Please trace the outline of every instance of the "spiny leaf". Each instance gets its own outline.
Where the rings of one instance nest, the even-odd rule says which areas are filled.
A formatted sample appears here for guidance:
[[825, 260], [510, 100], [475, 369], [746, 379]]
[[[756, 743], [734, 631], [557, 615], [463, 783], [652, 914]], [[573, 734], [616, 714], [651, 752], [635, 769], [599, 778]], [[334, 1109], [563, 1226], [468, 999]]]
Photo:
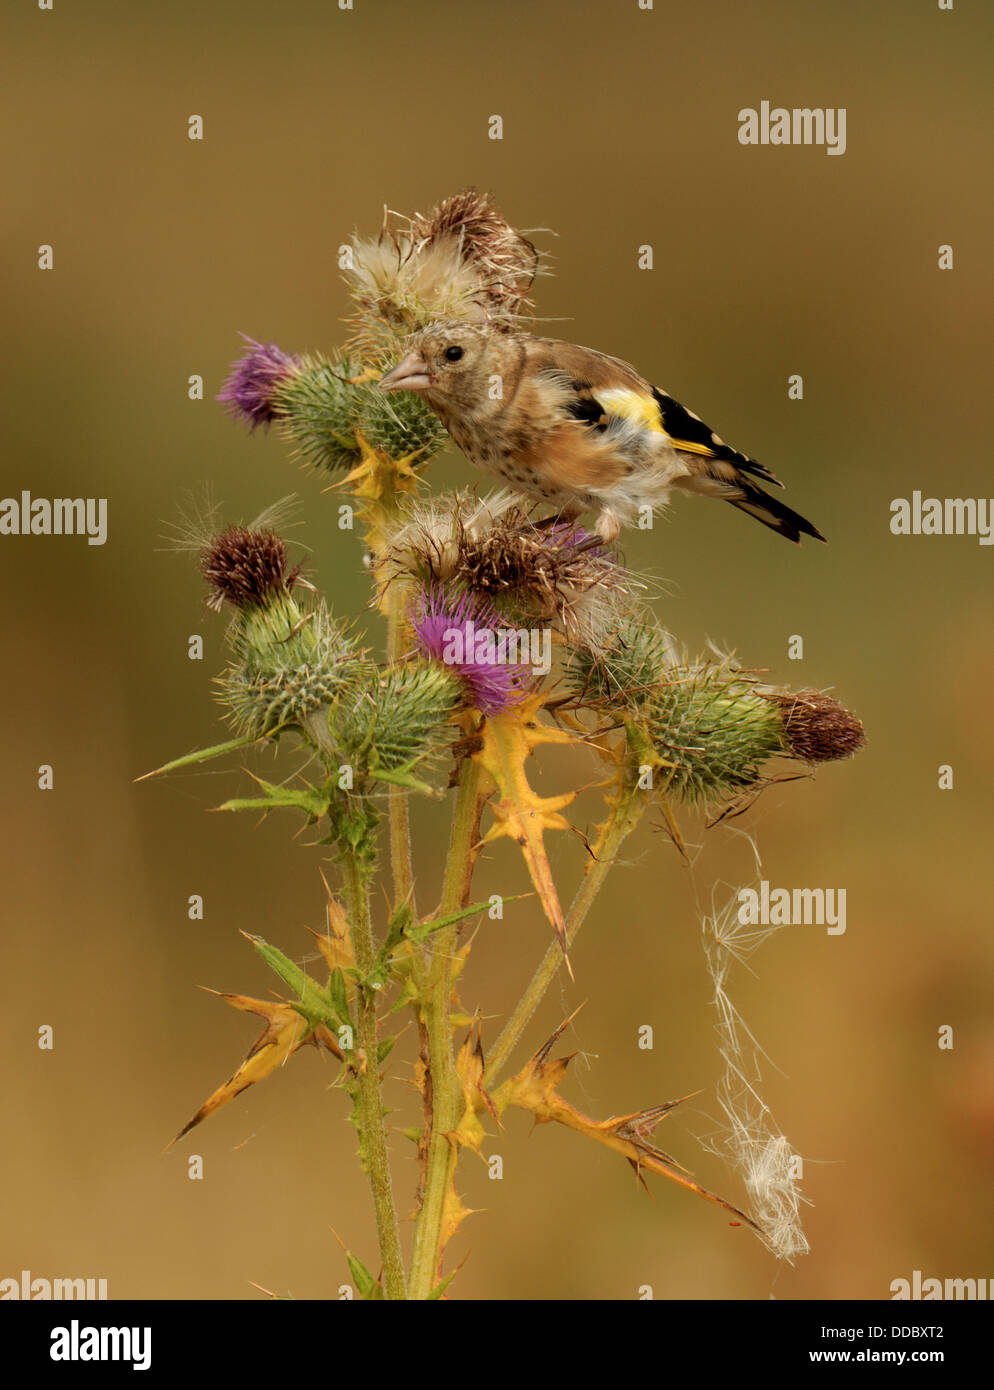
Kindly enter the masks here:
[[275, 729], [260, 737], [252, 736], [236, 738], [205, 749], [201, 749], [168, 762], [160, 767], [134, 780], [139, 782], [188, 766], [195, 765], [274, 737], [279, 734], [280, 729]]
[[427, 1301], [435, 1301], [441, 1299], [449, 1285], [455, 1277], [458, 1272], [458, 1266], [441, 1280], [428, 1295]]
[[566, 945], [565, 920], [546, 855], [543, 839], [544, 830], [569, 829], [569, 823], [559, 812], [575, 798], [575, 791], [552, 797], [540, 797], [529, 786], [524, 767], [525, 760], [538, 745], [545, 743], [574, 743], [581, 741], [569, 732], [540, 725], [536, 718], [546, 696], [539, 692], [529, 696], [518, 704], [484, 721], [481, 731], [482, 747], [471, 755], [485, 769], [497, 793], [497, 799], [491, 802], [495, 823], [484, 838], [484, 844], [507, 835], [519, 845], [546, 914], [558, 937], [565, 957]]
[[263, 1001], [235, 994], [219, 994], [221, 998], [237, 1009], [256, 1014], [266, 1020], [266, 1027], [232, 1077], [214, 1092], [168, 1146], [176, 1143], [198, 1124], [254, 1083], [263, 1079], [289, 1059], [301, 1046], [322, 1044], [341, 1059], [342, 1054], [333, 1035], [322, 1024], [313, 1030], [295, 1007], [285, 1002]]
[[413, 776], [410, 769], [420, 760], [416, 759], [406, 768], [400, 768], [389, 770], [374, 765], [367, 769], [368, 776], [373, 780], [383, 783], [397, 786], [436, 798], [441, 797], [442, 793], [424, 781]]
[[571, 1057], [567, 1056], [549, 1061], [548, 1056], [562, 1026], [516, 1076], [501, 1085], [493, 1094], [493, 1102], [500, 1114], [510, 1105], [530, 1111], [538, 1123], [557, 1122], [623, 1155], [632, 1165], [641, 1182], [643, 1169], [657, 1173], [724, 1209], [763, 1236], [762, 1232], [753, 1220], [725, 1199], [693, 1181], [675, 1160], [651, 1144], [648, 1137], [662, 1118], [683, 1100], [677, 1100], [626, 1115], [595, 1121], [578, 1111], [557, 1094]]
[[328, 984], [328, 993], [336, 1016], [343, 1022], [350, 1023], [350, 1016], [347, 989], [344, 975], [341, 969], [336, 967], [331, 973]]
[[359, 1257], [346, 1250], [345, 1254], [354, 1282], [362, 1300], [382, 1300], [383, 1292], [381, 1284], [371, 1273]]
[[303, 810], [308, 817], [309, 823], [314, 823], [327, 813], [331, 799], [328, 792], [311, 787], [297, 788], [281, 787], [267, 782], [250, 773], [264, 792], [263, 797], [230, 799], [219, 807], [219, 811], [233, 811], [253, 809], [269, 810], [287, 807]]
[[482, 1142], [486, 1134], [478, 1115], [481, 1108], [487, 1108], [499, 1125], [499, 1118], [493, 1102], [483, 1086], [485, 1061], [477, 1022], [459, 1049], [456, 1061], [456, 1070], [460, 1080], [465, 1106], [463, 1115], [457, 1128], [448, 1138], [463, 1147], [468, 1147], [482, 1157]]
[[[488, 900], [458, 910], [441, 918], [434, 918], [408, 928], [405, 934], [413, 941], [421, 943], [432, 933], [457, 922], [490, 909], [492, 903]], [[526, 894], [503, 897], [503, 902], [514, 902]]]
[[476, 1210], [465, 1206], [455, 1188], [455, 1169], [453, 1175], [445, 1197], [441, 1227], [441, 1238], [439, 1248], [440, 1263], [443, 1254], [449, 1242], [455, 1235], [464, 1220]]
[[305, 1016], [310, 1023], [323, 1022], [334, 1030], [349, 1019], [339, 1017], [328, 989], [323, 988], [311, 977], [278, 949], [259, 937], [243, 933], [267, 964], [294, 990], [298, 997], [297, 1010]]
[[328, 930], [326, 934], [313, 933], [319, 950], [330, 970], [350, 968], [354, 966], [354, 955], [347, 916], [340, 902], [335, 898], [323, 872], [319, 869], [326, 892], [326, 921]]

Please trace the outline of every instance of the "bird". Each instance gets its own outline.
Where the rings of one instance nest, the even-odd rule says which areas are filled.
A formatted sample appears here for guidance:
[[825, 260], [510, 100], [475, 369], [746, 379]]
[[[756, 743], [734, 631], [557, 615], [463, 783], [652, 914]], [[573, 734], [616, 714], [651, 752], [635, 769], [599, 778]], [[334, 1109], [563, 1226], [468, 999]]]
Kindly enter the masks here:
[[412, 334], [403, 345], [404, 356], [378, 381], [381, 391], [416, 391], [473, 465], [533, 499], [550, 504], [562, 519], [575, 520], [585, 512], [596, 512], [596, 533], [605, 544], [617, 540], [622, 528], [665, 505], [673, 487], [726, 501], [791, 541], [799, 542], [802, 534], [825, 541], [815, 526], [763, 489], [758, 482], [784, 486], [768, 467], [726, 445], [698, 416], [650, 382], [628, 363], [599, 351], [559, 340], [503, 331], [488, 324], [452, 320], [433, 323]]

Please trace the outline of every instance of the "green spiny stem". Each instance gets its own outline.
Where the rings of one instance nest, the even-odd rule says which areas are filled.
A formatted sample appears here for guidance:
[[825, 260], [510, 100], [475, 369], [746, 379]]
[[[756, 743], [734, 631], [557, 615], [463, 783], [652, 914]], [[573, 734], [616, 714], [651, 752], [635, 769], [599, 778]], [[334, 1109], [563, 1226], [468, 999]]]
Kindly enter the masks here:
[[[578, 933], [597, 894], [601, 888], [623, 842], [638, 822], [645, 808], [646, 793], [639, 790], [629, 771], [593, 848], [593, 858], [566, 917], [566, 945], [570, 946]], [[556, 974], [563, 964], [563, 952], [558, 942], [551, 942], [527, 988], [487, 1056], [486, 1085], [491, 1088]]]
[[[406, 903], [411, 907], [412, 914], [416, 912], [410, 831], [409, 793], [401, 788], [392, 788], [389, 794], [388, 810], [390, 851], [395, 905]], [[407, 587], [398, 580], [390, 584], [386, 597], [388, 626], [387, 645], [388, 662], [398, 662], [405, 653], [409, 629], [405, 608]]]
[[[358, 990], [359, 1041], [365, 1062], [357, 1078], [357, 1098], [361, 1127], [364, 1164], [372, 1193], [383, 1274], [383, 1288], [386, 1299], [404, 1300], [407, 1296], [397, 1217], [392, 1188], [378, 1057], [378, 1038], [375, 992], [363, 982]], [[376, 951], [370, 914], [368, 877], [355, 854], [345, 853], [344, 874], [349, 906], [349, 918], [357, 968], [363, 977], [368, 976], [376, 961]]]
[[[409, 1298], [425, 1300], [437, 1283], [445, 1202], [455, 1169], [457, 1154], [448, 1136], [460, 1121], [462, 1093], [455, 1064], [451, 1027], [451, 992], [458, 923], [436, 933], [428, 981], [425, 1012], [432, 1105], [432, 1129], [428, 1147], [422, 1206], [417, 1218], [410, 1275]], [[472, 865], [472, 849], [478, 833], [480, 788], [483, 769], [468, 757], [462, 762], [460, 782], [453, 814], [448, 855], [439, 912], [443, 916], [466, 904]]]

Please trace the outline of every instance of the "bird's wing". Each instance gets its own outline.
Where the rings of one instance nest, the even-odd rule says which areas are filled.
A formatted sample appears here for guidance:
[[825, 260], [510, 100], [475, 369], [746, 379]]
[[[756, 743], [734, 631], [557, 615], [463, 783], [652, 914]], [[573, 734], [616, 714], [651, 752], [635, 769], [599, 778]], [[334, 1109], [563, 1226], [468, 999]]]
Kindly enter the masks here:
[[628, 363], [595, 350], [550, 339], [532, 338], [528, 344], [528, 357], [533, 370], [553, 376], [566, 389], [563, 408], [570, 417], [597, 428], [606, 428], [612, 418], [640, 424], [664, 437], [666, 443], [676, 450], [732, 465], [736, 469], [779, 486], [784, 486], [766, 466], [731, 448], [694, 413], [651, 384]]

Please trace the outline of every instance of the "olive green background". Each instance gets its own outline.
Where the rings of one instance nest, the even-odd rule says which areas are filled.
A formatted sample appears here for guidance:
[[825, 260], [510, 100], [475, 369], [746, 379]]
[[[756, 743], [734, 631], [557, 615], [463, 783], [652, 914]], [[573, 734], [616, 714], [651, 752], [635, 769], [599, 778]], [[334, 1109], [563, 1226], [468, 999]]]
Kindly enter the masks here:
[[[504, 213], [550, 252], [553, 275], [537, 285], [545, 330], [625, 357], [787, 481], [786, 499], [830, 537], [795, 548], [727, 506], [681, 497], [652, 533], [625, 535], [628, 562], [655, 577], [663, 620], [695, 651], [711, 639], [794, 687], [830, 688], [865, 720], [869, 746], [855, 761], [767, 791], [744, 819], [711, 831], [685, 817], [696, 863], [685, 868], [657, 826], [640, 828], [572, 954], [578, 982], [553, 989], [525, 1041], [534, 1047], [581, 1001], [566, 1096], [598, 1118], [700, 1090], [660, 1131], [659, 1143], [736, 1202], [741, 1182], [698, 1144], [715, 1126], [717, 1058], [699, 924], [715, 884], [751, 881], [750, 832], [774, 886], [847, 888], [847, 934], [787, 927], [731, 983], [731, 994], [768, 1054], [764, 1094], [804, 1166], [810, 1256], [782, 1267], [720, 1210], [652, 1177], [648, 1197], [620, 1158], [518, 1113], [486, 1146], [505, 1160], [499, 1183], [470, 1155], [460, 1171], [471, 1218], [453, 1245], [457, 1298], [633, 1298], [648, 1283], [658, 1298], [885, 1298], [899, 1276], [991, 1276], [994, 1037], [990, 916], [994, 550], [969, 537], [893, 538], [888, 504], [918, 488], [941, 497], [989, 495], [991, 419], [990, 10], [971, 3], [666, 3], [375, 3], [91, 5], [21, 6], [7, 17], [11, 52], [5, 88], [2, 495], [108, 497], [109, 541], [0, 537], [4, 691], [2, 734], [2, 1275], [104, 1276], [120, 1298], [256, 1298], [252, 1283], [300, 1298], [334, 1297], [348, 1274], [333, 1234], [373, 1264], [373, 1222], [334, 1068], [310, 1050], [164, 1155], [162, 1147], [243, 1057], [256, 1028], [196, 986], [261, 995], [278, 985], [238, 932], [261, 933], [302, 959], [322, 918], [321, 855], [291, 823], [208, 814], [247, 782], [237, 766], [133, 786], [151, 766], [224, 735], [209, 682], [222, 663], [223, 622], [207, 612], [195, 566], [160, 540], [186, 492], [209, 483], [228, 516], [246, 518], [293, 490], [311, 575], [343, 613], [367, 601], [359, 539], [337, 531], [325, 479], [295, 469], [276, 435], [249, 437], [212, 401], [245, 332], [291, 350], [332, 349], [346, 333], [336, 250], [353, 230], [376, 231], [383, 204], [411, 213], [468, 184], [492, 191]], [[535, 899], [482, 926], [461, 989], [491, 1039], [548, 938]], [[737, 112], [761, 103], [846, 108], [848, 149], [740, 147]], [[421, 901], [434, 900], [444, 858], [444, 808], [427, 804], [414, 815]], [[414, 1122], [413, 1035], [405, 1022], [388, 1086], [397, 1125]], [[513, 845], [489, 850], [478, 877], [481, 893], [525, 891]], [[535, 756], [535, 784], [548, 793], [597, 774], [550, 749]], [[550, 852], [565, 897], [584, 868], [580, 838], [557, 836]], [[399, 1135], [392, 1141], [401, 1211], [413, 1203], [414, 1153]], [[431, 466], [434, 486], [475, 480], [454, 451]], [[575, 807], [581, 829], [599, 817], [593, 793]], [[186, 1153], [203, 1155], [205, 1179], [187, 1180]], [[205, 635], [205, 661], [186, 659], [191, 633]], [[788, 374], [803, 374], [804, 401], [787, 401]], [[207, 400], [187, 399], [190, 374], [205, 376]], [[54, 271], [35, 269], [39, 244], [54, 246]], [[204, 142], [187, 140], [189, 114], [205, 117]], [[54, 791], [36, 789], [40, 764], [55, 766]], [[191, 893], [205, 896], [205, 920], [187, 920]], [[40, 1025], [55, 1027], [55, 1051], [37, 1050]], [[791, 634], [804, 636], [804, 662], [786, 659]], [[949, 763], [956, 789], [937, 790], [938, 765]], [[955, 270], [936, 268], [942, 243], [954, 246]], [[654, 1050], [636, 1047], [640, 1024], [654, 1026]], [[635, 266], [643, 243], [654, 246], [654, 270]], [[491, 114], [503, 115], [504, 140], [487, 139]], [[939, 1026], [954, 1028], [954, 1050], [938, 1050]]]

